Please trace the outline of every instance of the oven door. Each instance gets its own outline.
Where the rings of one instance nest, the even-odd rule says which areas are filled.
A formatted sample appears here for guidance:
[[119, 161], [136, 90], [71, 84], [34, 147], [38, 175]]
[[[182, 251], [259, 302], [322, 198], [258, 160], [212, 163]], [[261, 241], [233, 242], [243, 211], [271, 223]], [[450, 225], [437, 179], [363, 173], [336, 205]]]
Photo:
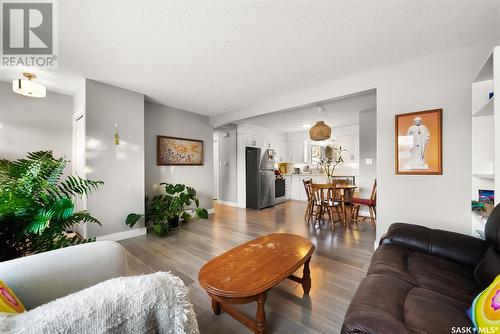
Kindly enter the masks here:
[[286, 200], [286, 184], [285, 179], [279, 178], [278, 177], [275, 181], [275, 203], [280, 203]]

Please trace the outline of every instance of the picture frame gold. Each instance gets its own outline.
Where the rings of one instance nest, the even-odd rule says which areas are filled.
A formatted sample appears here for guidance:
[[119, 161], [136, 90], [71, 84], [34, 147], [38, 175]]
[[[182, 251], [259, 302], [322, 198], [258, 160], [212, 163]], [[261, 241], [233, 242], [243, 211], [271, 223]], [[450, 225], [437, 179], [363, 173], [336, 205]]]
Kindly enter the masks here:
[[157, 166], [204, 166], [204, 153], [203, 140], [157, 135]]
[[[432, 109], [421, 111], [395, 115], [395, 173], [398, 175], [442, 175], [443, 171], [442, 166], [442, 109]], [[417, 125], [418, 119], [420, 119], [420, 125]]]

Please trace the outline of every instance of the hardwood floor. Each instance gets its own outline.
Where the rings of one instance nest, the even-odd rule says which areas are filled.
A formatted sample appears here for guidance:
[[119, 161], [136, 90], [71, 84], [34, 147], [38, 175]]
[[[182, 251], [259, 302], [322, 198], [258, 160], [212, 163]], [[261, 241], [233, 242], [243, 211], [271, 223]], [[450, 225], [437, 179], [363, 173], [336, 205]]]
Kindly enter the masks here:
[[[189, 297], [194, 306], [201, 334], [222, 333], [251, 333], [248, 329], [225, 313], [217, 316], [212, 313], [210, 300], [198, 282], [198, 272], [202, 265], [214, 257], [240, 244], [260, 236], [275, 232], [286, 232], [304, 236], [317, 246], [310, 263], [312, 286], [309, 296], [303, 294], [301, 285], [286, 279], [269, 292], [266, 304], [267, 326], [268, 333], [339, 333], [347, 307], [360, 281], [365, 275], [373, 250], [375, 231], [369, 223], [360, 224], [355, 230], [345, 229], [337, 223], [335, 231], [331, 231], [328, 222], [316, 229], [302, 220], [307, 203], [298, 201], [289, 201], [275, 207], [258, 211], [249, 209], [241, 209], [216, 204], [216, 212], [207, 220], [199, 220], [183, 226], [180, 230], [174, 231], [166, 238], [158, 238], [153, 233], [119, 242], [128, 250], [129, 260], [129, 274], [133, 275], [164, 271], [170, 271], [181, 278], [189, 289], [190, 293]], [[240, 309], [255, 317], [256, 303], [241, 305]], [[302, 267], [296, 274], [301, 275]]]

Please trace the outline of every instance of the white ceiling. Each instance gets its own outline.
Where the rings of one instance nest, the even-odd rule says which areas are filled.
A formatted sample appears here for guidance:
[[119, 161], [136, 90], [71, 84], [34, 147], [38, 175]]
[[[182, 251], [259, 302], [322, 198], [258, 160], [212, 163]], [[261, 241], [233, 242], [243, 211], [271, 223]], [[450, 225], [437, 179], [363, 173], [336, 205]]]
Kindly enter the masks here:
[[[59, 70], [53, 73], [47, 88], [60, 92], [67, 93], [76, 89], [74, 78], [85, 77], [143, 93], [150, 99], [168, 105], [206, 115], [212, 115], [233, 110], [283, 94], [316, 85], [336, 78], [385, 66], [427, 54], [469, 43], [497, 38], [500, 31], [500, 1], [409, 1], [273, 1], [236, 2], [132, 1], [63, 1], [59, 2]], [[1, 71], [0, 80], [7, 81], [18, 75], [20, 71]], [[44, 73], [39, 73], [40, 81], [46, 80]]]
[[363, 93], [344, 97], [330, 101], [300, 107], [271, 113], [241, 120], [236, 123], [246, 123], [286, 133], [308, 131], [302, 125], [307, 124], [312, 125], [321, 120], [330, 126], [335, 128], [359, 124], [359, 112], [367, 110], [376, 110], [376, 95], [375, 90]]

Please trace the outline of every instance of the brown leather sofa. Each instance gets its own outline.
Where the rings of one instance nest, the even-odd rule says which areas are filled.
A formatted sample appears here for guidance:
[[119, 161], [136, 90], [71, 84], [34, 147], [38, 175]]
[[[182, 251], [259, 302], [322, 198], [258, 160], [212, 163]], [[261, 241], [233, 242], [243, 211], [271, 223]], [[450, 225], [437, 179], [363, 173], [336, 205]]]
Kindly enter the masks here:
[[485, 228], [485, 241], [470, 236], [447, 231], [431, 229], [417, 225], [398, 223], [393, 224], [382, 238], [379, 246], [373, 256], [367, 275], [360, 284], [345, 316], [341, 333], [400, 334], [426, 334], [453, 333], [453, 327], [468, 327], [472, 325], [466, 314], [476, 294], [489, 285], [500, 272], [500, 204], [492, 211]]

